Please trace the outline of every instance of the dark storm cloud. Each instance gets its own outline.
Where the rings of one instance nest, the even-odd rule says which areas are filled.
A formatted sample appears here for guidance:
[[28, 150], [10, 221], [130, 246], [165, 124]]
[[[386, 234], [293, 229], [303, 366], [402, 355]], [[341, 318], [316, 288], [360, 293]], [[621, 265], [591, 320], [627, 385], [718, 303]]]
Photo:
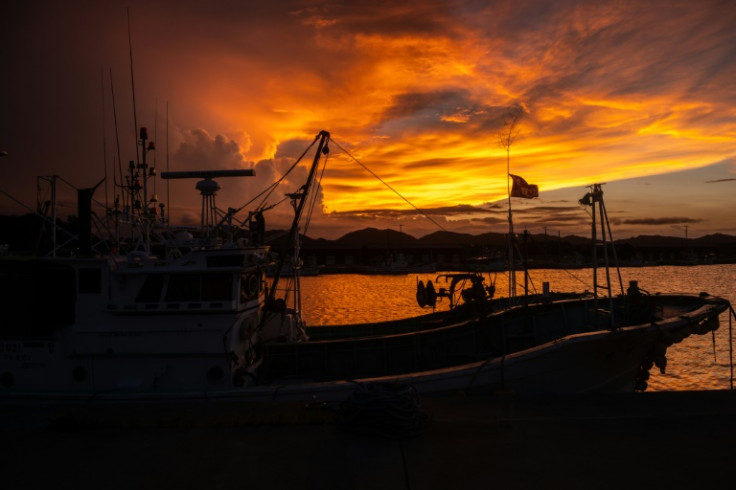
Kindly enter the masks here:
[[614, 224], [643, 225], [650, 225], [654, 226], [699, 223], [705, 221], [702, 219], [698, 219], [682, 217], [664, 217], [660, 218], [648, 218], [626, 219], [613, 219], [610, 221]]
[[489, 225], [497, 225], [507, 223], [507, 218], [500, 217], [486, 216], [488, 217], [476, 218], [472, 218], [472, 222], [481, 223]]
[[299, 8], [297, 3], [290, 13], [297, 16], [309, 25], [325, 26], [352, 34], [391, 35], [398, 33], [413, 35], [446, 35], [455, 13], [457, 12], [455, 2], [443, 0], [408, 0], [400, 2], [388, 2], [380, 3], [350, 0], [339, 2], [334, 1], [314, 2], [309, 7]]
[[434, 116], [451, 113], [468, 105], [467, 99], [468, 93], [461, 91], [438, 91], [421, 93], [417, 92], [400, 94], [394, 98], [392, 106], [388, 108], [384, 115], [384, 119], [389, 119], [402, 118], [422, 113]]
[[583, 213], [580, 206], [556, 207], [558, 206], [543, 206], [519, 207], [518, 206], [513, 209], [513, 214], [530, 214], [553, 215], [559, 216], [576, 215], [582, 215]]
[[365, 215], [378, 216], [394, 217], [420, 215], [421, 214], [435, 216], [463, 216], [477, 214], [489, 214], [489, 210], [469, 205], [458, 205], [454, 206], [431, 208], [420, 208], [420, 212], [415, 209], [383, 209], [375, 210], [371, 209], [355, 210], [343, 212], [334, 212], [330, 214], [338, 216], [349, 216], [353, 215], [360, 216], [367, 216]]
[[532, 221], [542, 224], [560, 226], [570, 226], [589, 221], [588, 215], [579, 207], [564, 207], [542, 206], [526, 207], [522, 208], [517, 206], [513, 211], [514, 216], [527, 222]]
[[725, 179], [709, 180], [705, 182], [707, 183], [714, 183], [727, 182], [736, 181], [736, 178], [723, 178]]
[[[392, 100], [392, 104], [381, 114], [381, 119], [384, 129], [394, 129], [406, 133], [420, 133], [430, 131], [441, 131], [461, 127], [466, 138], [493, 135], [503, 126], [503, 117], [513, 106], [499, 106], [480, 103], [475, 100], [471, 92], [464, 90], [437, 90], [422, 92], [409, 92], [396, 95]], [[444, 137], [451, 138], [449, 133]]]

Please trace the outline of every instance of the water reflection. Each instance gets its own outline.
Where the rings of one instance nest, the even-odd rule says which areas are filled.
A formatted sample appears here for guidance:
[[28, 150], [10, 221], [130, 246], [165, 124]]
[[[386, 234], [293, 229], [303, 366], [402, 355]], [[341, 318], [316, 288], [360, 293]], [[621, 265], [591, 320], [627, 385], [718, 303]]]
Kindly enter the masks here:
[[[415, 298], [417, 280], [435, 281], [437, 274], [386, 276], [346, 275], [306, 276], [301, 279], [304, 317], [308, 325], [329, 325], [378, 321], [408, 317], [428, 312], [417, 305]], [[728, 389], [730, 376], [729, 315], [724, 313], [721, 317], [721, 327], [714, 335], [692, 336], [668, 349], [668, 362], [666, 374], [661, 374], [656, 368], [652, 369], [649, 384], [649, 391]], [[668, 266], [621, 269], [621, 279], [625, 290], [630, 280], [636, 280], [641, 288], [652, 293], [693, 293], [706, 292], [733, 301], [736, 297], [736, 264], [684, 267]], [[592, 269], [569, 270], [534, 270], [530, 271], [529, 292], [541, 292], [543, 282], [549, 282], [552, 291], [592, 291]], [[486, 284], [495, 283], [498, 294], [506, 296], [508, 292], [508, 279], [506, 274], [486, 275]], [[523, 293], [524, 283], [523, 274], [517, 276], [517, 294]], [[612, 276], [614, 294], [621, 293], [618, 277]], [[437, 310], [449, 308], [448, 301], [438, 303]], [[606, 279], [603, 272], [599, 271], [599, 285]]]

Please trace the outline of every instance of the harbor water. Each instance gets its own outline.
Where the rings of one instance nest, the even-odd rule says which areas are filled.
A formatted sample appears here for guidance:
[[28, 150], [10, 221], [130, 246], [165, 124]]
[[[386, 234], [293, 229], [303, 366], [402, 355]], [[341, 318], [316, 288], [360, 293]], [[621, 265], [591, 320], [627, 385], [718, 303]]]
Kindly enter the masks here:
[[[350, 274], [301, 277], [303, 315], [308, 325], [313, 326], [371, 322], [408, 317], [430, 312], [428, 308], [420, 309], [415, 297], [417, 281], [433, 280], [437, 289], [446, 286], [439, 273], [403, 275], [366, 275]], [[736, 326], [727, 312], [720, 316], [720, 328], [712, 335], [692, 335], [667, 350], [668, 363], [664, 374], [656, 368], [651, 369], [648, 391], [668, 391], [729, 389], [731, 383], [732, 359], [730, 324]], [[717, 265], [636, 267], [621, 269], [621, 281], [625, 290], [630, 281], [638, 281], [639, 287], [650, 293], [706, 293], [727, 299], [733, 303], [736, 299], [736, 264]], [[593, 269], [583, 269], [539, 269], [530, 271], [528, 287], [530, 293], [542, 291], [542, 284], [548, 281], [552, 292], [593, 291]], [[504, 273], [486, 273], [486, 285], [495, 283], [497, 296], [508, 296], [508, 275]], [[618, 277], [613, 270], [611, 276], [612, 292], [617, 295], [622, 291]], [[524, 278], [522, 273], [517, 273], [517, 295], [524, 292]], [[605, 270], [598, 269], [598, 285], [606, 284]], [[450, 308], [445, 298], [437, 306], [438, 310]]]

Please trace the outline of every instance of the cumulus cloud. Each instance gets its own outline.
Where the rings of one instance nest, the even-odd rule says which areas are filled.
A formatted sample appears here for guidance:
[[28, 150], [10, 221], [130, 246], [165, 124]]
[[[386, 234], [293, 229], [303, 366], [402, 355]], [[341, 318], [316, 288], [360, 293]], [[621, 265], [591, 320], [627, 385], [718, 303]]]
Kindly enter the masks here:
[[238, 143], [221, 135], [210, 136], [205, 129], [192, 129], [185, 135], [184, 140], [174, 153], [172, 158], [175, 164], [184, 169], [236, 169], [245, 167]]
[[[255, 177], [217, 178], [213, 179], [221, 186], [216, 196], [216, 205], [223, 211], [230, 207], [237, 209], [244, 207], [243, 212], [238, 215], [241, 220], [247, 219], [247, 212], [259, 209], [267, 209], [267, 217], [276, 226], [287, 227], [293, 217], [293, 209], [288, 205], [290, 201], [286, 194], [298, 191], [307, 181], [308, 167], [312, 162], [311, 155], [295, 166], [297, 159], [309, 146], [302, 141], [287, 142], [281, 146], [277, 157], [260, 161], [256, 163], [245, 161], [242, 155], [240, 145], [235, 141], [222, 135], [210, 135], [206, 130], [196, 129], [187, 133], [174, 153], [172, 160], [176, 170], [229, 169], [252, 168], [255, 172]], [[199, 215], [195, 213], [197, 193], [191, 189], [196, 183], [196, 178], [186, 184], [179, 182], [172, 184], [176, 199], [175, 205], [180, 213], [178, 218], [187, 224], [199, 223]], [[314, 206], [318, 213], [321, 211], [321, 191], [318, 187], [316, 197], [318, 203]], [[302, 148], [296, 158], [289, 149]]]

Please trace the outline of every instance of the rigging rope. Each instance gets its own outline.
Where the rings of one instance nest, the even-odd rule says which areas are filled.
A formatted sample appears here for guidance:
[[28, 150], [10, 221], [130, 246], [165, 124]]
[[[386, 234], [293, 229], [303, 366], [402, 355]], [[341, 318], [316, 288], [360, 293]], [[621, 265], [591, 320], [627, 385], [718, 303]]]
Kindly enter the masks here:
[[591, 284], [587, 283], [581, 279], [576, 276], [567, 269], [561, 269], [573, 278], [588, 288], [591, 288]]
[[313, 189], [311, 189], [311, 202], [309, 206], [305, 222], [303, 234], [306, 236], [309, 228], [314, 207], [317, 201], [317, 191], [321, 185], [322, 179], [323, 179], [329, 157], [329, 153], [325, 153], [325, 158], [320, 175], [319, 179], [313, 183]]
[[403, 200], [423, 216], [443, 231], [447, 231], [447, 230], [411, 202], [371, 170], [337, 142], [334, 139], [330, 140], [347, 155], [379, 181]]
[[[266, 206], [266, 200], [272, 193], [295, 168], [314, 145], [317, 140], [315, 139], [305, 150], [286, 172], [275, 182], [268, 186], [262, 191], [240, 207], [234, 210], [233, 215], [235, 215], [254, 202], [265, 193], [266, 195], [257, 207], [256, 209], [261, 210]], [[289, 198], [284, 198], [276, 204], [269, 207], [274, 207], [288, 199]]]
[[[264, 196], [260, 203], [256, 209], [262, 209], [266, 207], [266, 201], [273, 192], [296, 167], [317, 141], [316, 138], [305, 150], [286, 172], [283, 174], [279, 180], [268, 186], [262, 191], [244, 204], [234, 210], [233, 216], [257, 200], [262, 196]], [[418, 212], [436, 226], [443, 231], [447, 231], [444, 227], [415, 205], [354, 156], [345, 148], [332, 138], [329, 140], [332, 142], [349, 157]], [[310, 204], [305, 223], [304, 235], [307, 232], [314, 207], [316, 203], [316, 192]], [[327, 163], [327, 158], [326, 158], [321, 171], [320, 177], [315, 184], [315, 190], [321, 184], [325, 171]], [[277, 203], [267, 207], [271, 208], [283, 202], [286, 198]]]

